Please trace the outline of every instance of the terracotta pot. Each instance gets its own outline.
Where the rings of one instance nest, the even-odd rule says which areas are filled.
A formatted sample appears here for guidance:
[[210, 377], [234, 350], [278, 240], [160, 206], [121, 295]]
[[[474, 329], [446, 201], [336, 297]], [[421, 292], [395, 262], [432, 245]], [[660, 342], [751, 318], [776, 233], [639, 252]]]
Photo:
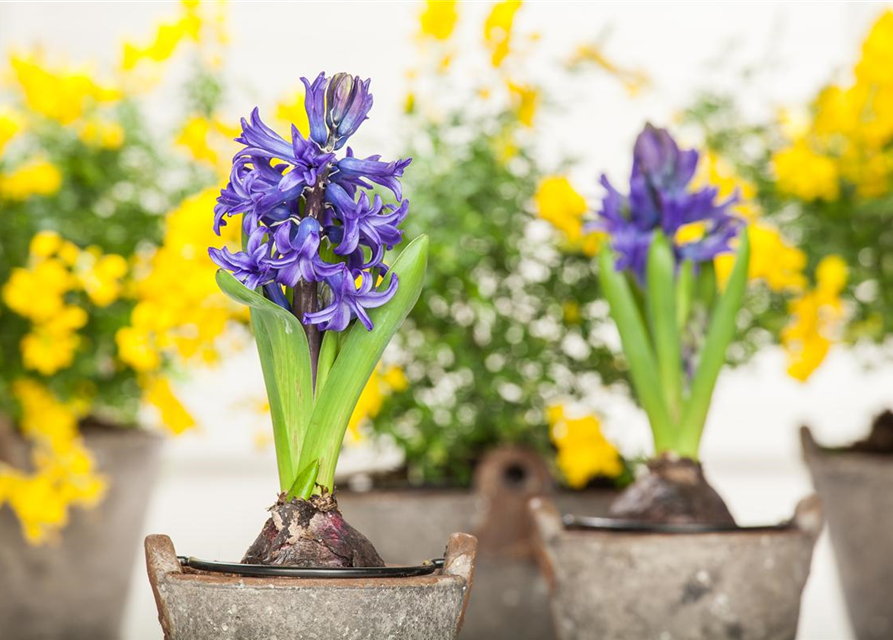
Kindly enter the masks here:
[[532, 545], [532, 525], [526, 504], [532, 496], [551, 495], [563, 509], [590, 515], [602, 515], [615, 495], [615, 491], [556, 492], [548, 467], [539, 455], [525, 449], [511, 447], [496, 449], [483, 459], [477, 470], [472, 490], [433, 489], [375, 490], [367, 492], [338, 491], [338, 501], [346, 520], [372, 540], [385, 561], [398, 564], [415, 564], [436, 554], [441, 540], [452, 530], [470, 531], [480, 539], [475, 577], [476, 594], [469, 604], [462, 635], [464, 640], [549, 640], [555, 637], [549, 608], [547, 587], [537, 568]]
[[73, 508], [70, 513], [70, 523], [63, 531], [59, 543], [36, 547], [29, 546], [23, 539], [18, 521], [7, 505], [0, 510], [0, 637], [12, 640], [49, 639], [82, 640], [105, 640], [118, 638], [149, 495], [156, 477], [161, 438], [134, 428], [85, 428], [83, 432], [86, 444], [94, 455], [98, 469], [109, 478], [109, 489], [105, 498], [96, 508], [88, 510]]
[[893, 459], [888, 455], [825, 449], [816, 444], [807, 427], [800, 429], [804, 457], [827, 513], [830, 536], [850, 618], [857, 637], [861, 640], [887, 640], [893, 636], [893, 556], [891, 552], [891, 535], [893, 531]]
[[280, 577], [266, 578], [207, 573], [183, 568], [178, 560], [171, 540], [165, 535], [150, 535], [145, 543], [148, 574], [154, 593], [165, 640], [263, 640], [293, 638], [304, 640], [355, 640], [375, 638], [399, 640], [446, 640], [455, 638], [462, 624], [462, 616], [471, 591], [477, 540], [468, 534], [452, 534], [446, 549], [443, 568], [431, 575], [406, 578], [318, 579]]
[[742, 529], [721, 532], [669, 533], [605, 530], [578, 530], [566, 528], [554, 502], [532, 499], [530, 508], [536, 523], [541, 565], [550, 582], [553, 613], [561, 640], [597, 639], [602, 640], [697, 638], [740, 640], [791, 640], [796, 636], [801, 593], [808, 576], [814, 544], [822, 525], [821, 507], [817, 497], [802, 500], [789, 527]]

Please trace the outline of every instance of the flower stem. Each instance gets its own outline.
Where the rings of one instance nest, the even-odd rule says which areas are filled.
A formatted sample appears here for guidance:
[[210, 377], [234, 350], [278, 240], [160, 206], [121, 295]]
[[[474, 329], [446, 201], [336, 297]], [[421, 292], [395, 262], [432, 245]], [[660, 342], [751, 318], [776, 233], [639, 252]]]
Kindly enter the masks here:
[[[303, 324], [303, 316], [307, 313], [315, 313], [318, 309], [318, 283], [301, 280], [295, 290], [294, 308], [295, 314], [302, 323], [307, 337], [310, 357], [312, 381], [315, 388], [317, 375], [319, 356], [322, 340], [322, 333], [316, 325], [308, 324]], [[325, 181], [327, 176], [327, 172], [319, 176], [316, 186], [310, 190], [306, 197], [305, 216], [319, 219], [324, 206]]]

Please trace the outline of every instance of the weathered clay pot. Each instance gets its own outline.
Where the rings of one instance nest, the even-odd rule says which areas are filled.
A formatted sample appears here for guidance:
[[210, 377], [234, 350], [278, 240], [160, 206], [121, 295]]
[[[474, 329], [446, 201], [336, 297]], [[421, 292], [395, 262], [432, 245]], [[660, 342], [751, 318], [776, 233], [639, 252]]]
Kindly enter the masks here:
[[443, 568], [431, 575], [415, 577], [350, 579], [262, 578], [199, 572], [181, 567], [170, 539], [163, 535], [150, 535], [145, 542], [148, 573], [154, 593], [165, 640], [264, 640], [293, 638], [303, 640], [362, 640], [374, 638], [401, 640], [445, 640], [455, 638], [462, 624], [462, 616], [471, 591], [477, 540], [468, 534], [452, 534], [446, 549]]
[[345, 518], [372, 541], [387, 563], [414, 564], [437, 553], [440, 543], [450, 531], [457, 529], [474, 533], [480, 539], [475, 575], [475, 596], [469, 604], [462, 633], [464, 640], [549, 640], [555, 637], [546, 584], [537, 568], [532, 545], [532, 526], [526, 503], [534, 496], [551, 495], [563, 510], [590, 515], [604, 514], [616, 493], [611, 491], [556, 492], [547, 466], [540, 456], [526, 449], [510, 447], [495, 450], [483, 459], [476, 472], [473, 490], [432, 489], [376, 490], [365, 492], [338, 491], [338, 501]]
[[98, 469], [109, 478], [109, 490], [104, 500], [94, 509], [71, 509], [69, 525], [63, 530], [59, 543], [32, 548], [23, 540], [17, 519], [8, 507], [0, 508], [0, 637], [12, 640], [49, 639], [84, 640], [106, 640], [118, 638], [149, 494], [155, 481], [161, 438], [136, 429], [112, 428], [84, 428], [85, 443], [94, 455]]
[[893, 637], [893, 532], [893, 459], [888, 455], [822, 449], [813, 439], [808, 428], [802, 427], [801, 435], [804, 458], [811, 472], [816, 489], [826, 508], [830, 535], [850, 617], [856, 636], [861, 640], [887, 640]]
[[566, 528], [554, 503], [540, 499], [532, 499], [530, 507], [536, 524], [541, 565], [550, 582], [552, 609], [561, 640], [606, 640], [692, 638], [743, 640], [792, 640], [796, 635], [801, 593], [809, 573], [813, 547], [822, 525], [821, 506], [814, 496], [800, 502], [791, 525], [785, 528], [757, 528], [708, 533], [665, 533], [604, 530], [576, 530]]

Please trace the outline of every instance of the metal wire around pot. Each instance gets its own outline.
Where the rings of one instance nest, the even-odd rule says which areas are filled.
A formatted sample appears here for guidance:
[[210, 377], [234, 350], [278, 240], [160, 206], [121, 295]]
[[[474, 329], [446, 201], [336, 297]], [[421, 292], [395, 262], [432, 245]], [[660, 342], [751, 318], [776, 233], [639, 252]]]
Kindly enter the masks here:
[[351, 578], [397, 578], [429, 575], [443, 567], [444, 562], [443, 558], [429, 560], [417, 566], [383, 567], [353, 567], [331, 568], [315, 567], [309, 568], [289, 566], [277, 566], [206, 561], [192, 557], [177, 556], [181, 566], [207, 572], [224, 573], [255, 577], [288, 577], [326, 579]]
[[718, 524], [686, 523], [673, 524], [667, 523], [653, 523], [629, 520], [599, 517], [576, 516], [571, 514], [563, 515], [563, 523], [567, 528], [581, 530], [601, 530], [623, 532], [658, 533], [704, 533], [777, 531], [791, 529], [793, 525], [789, 521], [771, 525], [745, 526]]

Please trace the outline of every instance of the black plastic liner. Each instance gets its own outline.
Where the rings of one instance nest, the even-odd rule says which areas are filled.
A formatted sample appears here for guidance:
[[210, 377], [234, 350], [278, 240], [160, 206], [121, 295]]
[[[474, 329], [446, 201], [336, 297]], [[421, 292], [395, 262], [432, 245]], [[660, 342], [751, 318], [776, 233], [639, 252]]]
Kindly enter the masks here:
[[349, 578], [397, 578], [429, 575], [443, 567], [444, 562], [443, 558], [427, 561], [417, 566], [383, 567], [306, 568], [290, 566], [278, 566], [207, 561], [191, 557], [177, 556], [181, 566], [208, 572], [225, 573], [256, 577], [288, 577], [326, 579]]
[[738, 532], [753, 532], [786, 530], [794, 527], [789, 521], [772, 525], [744, 526], [717, 524], [701, 524], [697, 523], [683, 524], [664, 524], [611, 518], [578, 516], [567, 514], [562, 519], [566, 528], [577, 530], [603, 530], [623, 532], [658, 533], [686, 533], [690, 534], [703, 533]]

